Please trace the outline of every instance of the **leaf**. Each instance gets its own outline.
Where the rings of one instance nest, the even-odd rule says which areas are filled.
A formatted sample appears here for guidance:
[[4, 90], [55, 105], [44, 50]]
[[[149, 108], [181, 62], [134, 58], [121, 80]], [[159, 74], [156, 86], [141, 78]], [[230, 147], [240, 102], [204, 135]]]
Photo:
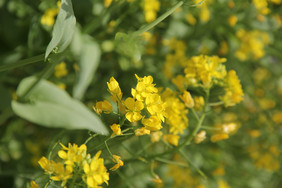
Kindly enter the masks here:
[[52, 38], [50, 42], [47, 47], [45, 54], [45, 59], [47, 58], [52, 51], [56, 48], [56, 53], [58, 53], [62, 52], [67, 48], [71, 41], [75, 28], [76, 21], [73, 10], [71, 0], [61, 0], [61, 7], [55, 23], [54, 26], [52, 34]]
[[132, 58], [137, 61], [139, 61], [141, 58], [143, 47], [142, 41], [140, 36], [133, 34], [127, 34], [119, 32], [115, 35], [115, 43], [117, 52], [128, 57]]
[[[98, 44], [90, 36], [86, 35], [81, 35], [80, 38], [80, 42], [75, 42], [79, 47], [80, 45], [80, 52], [76, 47], [76, 45], [72, 45], [72, 51], [77, 55], [79, 51], [79, 68], [77, 80], [75, 83], [73, 90], [73, 97], [80, 100], [82, 99], [84, 95], [94, 76], [100, 61], [101, 51]], [[78, 37], [74, 37], [74, 41], [76, 41], [76, 39]]]
[[[12, 108], [15, 113], [19, 116], [32, 122], [40, 125], [52, 128], [81, 129], [87, 129], [95, 132], [101, 134], [107, 135], [108, 131], [103, 124], [102, 121], [83, 104], [77, 100], [73, 99], [63, 90], [62, 90], [52, 83], [42, 79], [30, 94], [28, 98], [30, 102], [28, 103], [23, 103], [16, 101], [12, 101]], [[17, 90], [18, 96], [22, 96], [26, 89], [30, 87], [35, 81], [37, 77], [29, 77], [23, 80], [22, 80]]]

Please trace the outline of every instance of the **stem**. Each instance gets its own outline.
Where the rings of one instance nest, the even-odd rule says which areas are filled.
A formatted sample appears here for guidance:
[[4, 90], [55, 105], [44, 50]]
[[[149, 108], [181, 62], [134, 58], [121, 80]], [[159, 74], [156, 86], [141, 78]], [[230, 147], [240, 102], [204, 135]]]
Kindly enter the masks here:
[[98, 136], [98, 134], [94, 134], [90, 136], [84, 143], [85, 145], [92, 139], [97, 136]]
[[170, 15], [178, 8], [183, 4], [183, 1], [181, 1], [179, 2], [169, 10], [163, 14], [155, 20], [149, 24], [141, 28], [137, 31], [136, 31], [132, 34], [136, 35], [139, 35], [151, 29], [162, 21]]
[[180, 149], [179, 152], [180, 154], [187, 162], [188, 163], [192, 165], [200, 175], [206, 179], [207, 179], [206, 175], [197, 167], [192, 163], [188, 157], [187, 157], [182, 149]]
[[224, 104], [224, 102], [223, 101], [219, 101], [219, 102], [208, 103], [209, 106], [216, 106]]
[[163, 163], [174, 165], [184, 167], [188, 167], [188, 165], [180, 162], [177, 162], [169, 160], [162, 158], [159, 157], [155, 158], [155, 160]]
[[54, 62], [49, 63], [47, 66], [39, 76], [37, 80], [28, 88], [22, 96], [21, 95], [19, 101], [23, 100], [30, 95], [31, 92], [37, 85], [42, 79], [44, 79], [48, 78], [56, 65], [58, 64], [61, 57], [62, 56], [59, 56], [55, 57], [56, 58], [49, 60]]
[[178, 146], [178, 148], [182, 148], [184, 146], [188, 144], [190, 144], [191, 141], [201, 127], [203, 121], [205, 117], [205, 113], [203, 113], [198, 121], [197, 125], [196, 126], [189, 136], [188, 136], [184, 142]]
[[16, 63], [9, 64], [1, 66], [0, 67], [0, 72], [16, 68], [24, 66], [29, 64], [36, 63], [42, 61], [44, 61], [44, 54], [43, 54], [36, 56], [26, 59], [20, 61]]

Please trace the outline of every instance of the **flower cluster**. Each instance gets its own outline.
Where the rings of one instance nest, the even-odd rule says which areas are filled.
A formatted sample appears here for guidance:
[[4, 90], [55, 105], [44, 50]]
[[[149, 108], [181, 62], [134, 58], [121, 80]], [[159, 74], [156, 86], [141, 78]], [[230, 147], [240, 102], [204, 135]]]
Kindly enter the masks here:
[[235, 56], [242, 61], [244, 61], [253, 57], [253, 59], [258, 59], [262, 58], [265, 54], [264, 47], [264, 45], [269, 44], [270, 41], [269, 36], [266, 32], [258, 31], [259, 30], [247, 31], [243, 29], [242, 29], [238, 31], [237, 31], [236, 35], [239, 40], [241, 41], [241, 45], [240, 46], [235, 53]]
[[[58, 156], [64, 161], [60, 162], [56, 162], [52, 160], [48, 160], [46, 157], [42, 157], [38, 162], [40, 166], [44, 169], [45, 173], [51, 175], [50, 179], [54, 181], [60, 181], [63, 183], [60, 185], [65, 186], [69, 179], [73, 179], [72, 182], [75, 182], [78, 175], [85, 183], [86, 183], [88, 187], [92, 188], [96, 188], [105, 183], [107, 184], [109, 179], [109, 174], [104, 164], [104, 159], [100, 158], [101, 151], [98, 151], [95, 156], [91, 158], [90, 154], [87, 154], [87, 148], [85, 144], [78, 147], [78, 145], [74, 144], [73, 145], [69, 143], [67, 147], [62, 144], [61, 143], [62, 149], [58, 152]], [[80, 171], [84, 171], [84, 174], [81, 175]]]

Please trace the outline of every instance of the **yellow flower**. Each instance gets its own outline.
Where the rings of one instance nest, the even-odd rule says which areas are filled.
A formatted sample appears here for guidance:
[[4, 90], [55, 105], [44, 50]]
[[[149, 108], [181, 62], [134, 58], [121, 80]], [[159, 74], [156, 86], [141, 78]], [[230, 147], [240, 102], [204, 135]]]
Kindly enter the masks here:
[[132, 89], [132, 91], [131, 92], [133, 97], [138, 101], [144, 101], [148, 95], [149, 95], [153, 93], [157, 93], [159, 89], [155, 88], [155, 84], [153, 84], [153, 80], [152, 76], [146, 76], [142, 78], [139, 78], [135, 73], [136, 79], [137, 77], [138, 82], [136, 86], [136, 89]]
[[92, 188], [96, 188], [100, 187], [100, 185], [104, 183], [108, 184], [109, 177], [109, 173], [107, 173], [107, 170], [105, 166], [104, 165], [104, 159], [99, 157], [101, 153], [101, 151], [98, 151], [94, 157], [92, 158], [90, 163], [85, 163], [83, 168], [85, 173], [83, 180], [85, 181], [88, 187]]
[[79, 146], [79, 148], [77, 144], [74, 144], [68, 143], [68, 147], [67, 147], [60, 143], [60, 144], [62, 147], [62, 149], [58, 152], [58, 156], [63, 159], [65, 164], [72, 166], [74, 166], [74, 163], [79, 163], [83, 161], [86, 156], [87, 152], [87, 148], [85, 144], [81, 144], [83, 145]]
[[222, 126], [223, 132], [227, 134], [233, 133], [237, 130], [238, 126], [237, 124], [232, 122], [233, 123], [223, 124]]
[[188, 127], [188, 120], [187, 115], [188, 111], [185, 107], [184, 103], [182, 102], [176, 97], [177, 93], [167, 88], [166, 89], [162, 94], [161, 94], [165, 104], [165, 109], [166, 123], [169, 127], [169, 132], [176, 135], [177, 134], [182, 134], [184, 130]]
[[61, 64], [56, 65], [54, 72], [54, 75], [58, 78], [65, 76], [68, 74], [68, 70], [66, 68], [66, 63], [64, 62], [59, 63]]
[[59, 163], [57, 163], [53, 166], [55, 166], [55, 170], [53, 175], [50, 179], [54, 180], [55, 181], [63, 181], [62, 184], [63, 185], [65, 185], [66, 181], [72, 177], [73, 168], [72, 167], [67, 165], [66, 168], [65, 168], [63, 164]]
[[122, 94], [121, 90], [119, 86], [119, 83], [114, 79], [116, 78], [112, 77], [110, 78], [110, 82], [107, 82], [108, 87], [110, 94], [111, 92], [112, 98], [114, 101], [118, 101], [121, 100], [122, 96]]
[[163, 137], [164, 141], [166, 141], [171, 144], [175, 146], [179, 145], [178, 144], [178, 142], [180, 138], [180, 136], [171, 134], [167, 135], [164, 135]]
[[194, 106], [194, 101], [192, 97], [191, 96], [190, 92], [185, 91], [184, 90], [183, 95], [179, 95], [180, 99], [184, 102], [185, 106], [189, 108], [193, 108]]
[[148, 23], [153, 21], [155, 20], [157, 15], [157, 10], [158, 12], [160, 8], [160, 4], [158, 0], [144, 0], [144, 9], [145, 19]]
[[223, 181], [225, 180], [220, 179], [216, 182], [218, 183], [218, 188], [230, 188], [228, 184], [226, 183], [228, 182]]
[[144, 107], [143, 103], [139, 101], [136, 101], [132, 98], [128, 97], [124, 102], [124, 104], [128, 110], [127, 109], [126, 118], [131, 122], [135, 122], [141, 119], [142, 118], [141, 111]]
[[160, 180], [160, 177], [157, 175], [154, 176], [156, 177], [152, 180], [156, 183], [161, 184], [163, 182], [161, 178]]
[[194, 99], [195, 105], [194, 106], [195, 110], [200, 111], [201, 111], [203, 107], [205, 102], [204, 103], [204, 98], [201, 96], [195, 96]]
[[113, 155], [113, 160], [116, 164], [117, 162], [117, 164], [113, 166], [110, 170], [114, 171], [118, 169], [119, 167], [124, 165], [124, 162], [120, 159], [121, 157], [117, 155]]
[[233, 15], [229, 17], [228, 20], [230, 26], [233, 26], [237, 23], [238, 19], [235, 15]]
[[30, 183], [30, 188], [40, 188], [38, 184], [34, 181], [32, 180]]
[[63, 83], [59, 83], [55, 84], [58, 85], [56, 86], [63, 90], [66, 90], [66, 85]]
[[205, 140], [206, 138], [206, 131], [203, 130], [201, 131], [197, 134], [195, 135], [194, 140], [195, 143], [198, 144]]
[[164, 111], [165, 109], [164, 104], [161, 99], [161, 96], [157, 94], [149, 94], [146, 98], [145, 102], [147, 111], [151, 114], [149, 115], [154, 115], [158, 117], [160, 120], [164, 122]]
[[216, 142], [222, 140], [228, 139], [229, 138], [228, 134], [217, 134], [213, 135], [210, 139], [212, 142]]
[[157, 116], [149, 116], [151, 117], [142, 119], [142, 123], [145, 127], [147, 130], [154, 131], [160, 130], [162, 128], [161, 121]]
[[242, 29], [236, 32], [237, 39], [238, 38], [240, 41], [240, 46], [235, 53], [235, 56], [242, 61], [244, 61], [251, 58], [255, 59], [259, 59], [263, 57], [264, 57], [265, 53], [264, 49], [264, 45], [269, 43], [269, 37], [268, 33], [256, 30], [250, 31], [246, 31]]
[[225, 41], [224, 41], [220, 43], [220, 48], [218, 52], [220, 55], [224, 55], [228, 53], [229, 48], [228, 47], [228, 43]]
[[260, 13], [264, 15], [268, 14], [270, 11], [271, 10], [267, 7], [268, 5], [267, 0], [252, 0], [254, 5], [259, 12]]
[[279, 112], [275, 112], [272, 116], [272, 120], [277, 124], [278, 124], [282, 123], [282, 111], [277, 111]]
[[176, 77], [172, 79], [173, 84], [179, 89], [177, 90], [184, 91], [187, 87], [187, 80], [184, 76], [180, 75], [177, 75]]
[[50, 174], [54, 173], [55, 167], [54, 167], [56, 163], [52, 160], [50, 162], [46, 157], [42, 157], [38, 162], [42, 169], [43, 167], [44, 171], [48, 174]]
[[149, 130], [144, 127], [137, 129], [134, 131], [136, 136], [140, 136], [148, 134], [150, 134], [150, 130]]
[[206, 21], [207, 23], [210, 19], [210, 12], [207, 6], [202, 6], [201, 9], [200, 16], [200, 20], [205, 23]]
[[163, 133], [160, 131], [156, 131], [152, 133], [151, 134], [151, 142], [156, 143], [154, 142], [158, 142], [160, 140]]
[[58, 3], [57, 8], [50, 8], [46, 10], [44, 14], [41, 18], [41, 24], [43, 25], [50, 26], [50, 27], [54, 25], [56, 15], [59, 13], [60, 3], [59, 5]]
[[235, 71], [234, 70], [230, 70], [232, 71], [229, 71], [227, 76], [226, 77], [226, 82], [227, 86], [225, 89], [225, 95], [222, 97], [219, 98], [224, 102], [225, 106], [233, 106], [238, 103], [242, 101], [244, 96], [240, 82], [240, 81], [237, 76]]
[[103, 112], [107, 114], [111, 113], [112, 111], [112, 107], [110, 103], [106, 100], [102, 101], [96, 103], [96, 108], [94, 105], [93, 108], [98, 115], [99, 115]]
[[62, 184], [63, 185], [65, 184], [68, 179], [72, 177], [73, 168], [67, 164], [66, 169], [63, 164], [54, 162], [53, 160], [49, 161], [46, 157], [42, 157], [39, 161], [40, 166], [44, 169], [46, 173], [52, 175], [51, 178], [52, 180], [57, 181], [63, 181]]
[[122, 135], [121, 129], [119, 124], [113, 124], [111, 127], [111, 128], [113, 132], [111, 136], [111, 138], [115, 136], [116, 135]]
[[192, 25], [195, 25], [197, 21], [195, 17], [190, 13], [186, 14], [186, 18], [185, 16], [187, 22]]

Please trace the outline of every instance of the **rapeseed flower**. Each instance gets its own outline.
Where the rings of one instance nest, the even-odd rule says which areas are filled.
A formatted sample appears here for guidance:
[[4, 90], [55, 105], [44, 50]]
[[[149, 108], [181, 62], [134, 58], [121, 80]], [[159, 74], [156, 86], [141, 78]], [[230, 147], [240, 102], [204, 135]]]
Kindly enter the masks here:
[[108, 173], [106, 168], [104, 165], [104, 160], [103, 158], [99, 158], [101, 153], [101, 151], [98, 151], [94, 157], [92, 158], [90, 162], [85, 163], [83, 167], [85, 175], [84, 175], [83, 179], [89, 188], [97, 188], [104, 183], [108, 184], [109, 177], [109, 173]]
[[111, 136], [111, 138], [115, 136], [116, 135], [122, 135], [121, 129], [119, 124], [113, 124], [111, 127], [111, 128], [113, 132]]
[[114, 171], [118, 169], [120, 167], [124, 165], [124, 163], [121, 159], [121, 157], [117, 155], [113, 155], [113, 161], [116, 163], [118, 163], [114, 165], [110, 170]]

